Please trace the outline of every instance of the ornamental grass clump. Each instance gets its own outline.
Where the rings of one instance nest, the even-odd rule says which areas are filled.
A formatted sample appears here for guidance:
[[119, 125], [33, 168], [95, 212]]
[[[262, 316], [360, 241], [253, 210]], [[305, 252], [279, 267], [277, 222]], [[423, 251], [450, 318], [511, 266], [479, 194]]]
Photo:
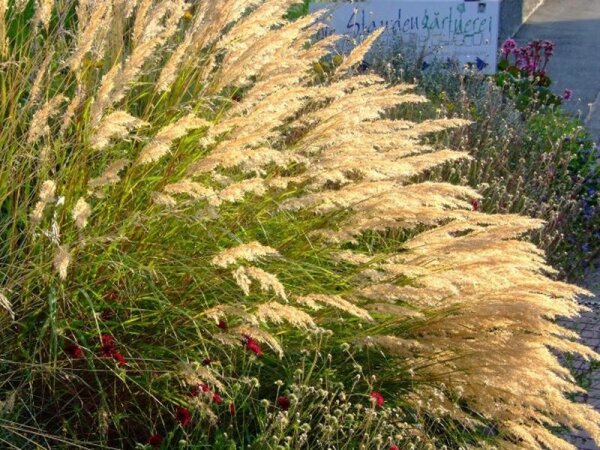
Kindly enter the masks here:
[[416, 181], [425, 170], [469, 158], [468, 154], [424, 143], [424, 136], [468, 124], [457, 118], [418, 122], [392, 118], [401, 109], [426, 101], [407, 84], [391, 85], [359, 68], [372, 40], [367, 40], [325, 73], [314, 66], [332, 52], [336, 37], [314, 42], [318, 16], [287, 21], [291, 0], [224, 0], [192, 4], [175, 0], [1, 2], [1, 91], [0, 278], [0, 440], [9, 447], [24, 448], [201, 448], [442, 448], [475, 447], [572, 449], [552, 432], [561, 427], [581, 428], [600, 441], [600, 414], [589, 406], [571, 403], [567, 395], [580, 390], [552, 350], [598, 358], [574, 334], [553, 322], [557, 316], [577, 316], [579, 288], [552, 280], [540, 250], [520, 238], [543, 223], [518, 215], [489, 215], [473, 210], [479, 195], [471, 188], [444, 183]]

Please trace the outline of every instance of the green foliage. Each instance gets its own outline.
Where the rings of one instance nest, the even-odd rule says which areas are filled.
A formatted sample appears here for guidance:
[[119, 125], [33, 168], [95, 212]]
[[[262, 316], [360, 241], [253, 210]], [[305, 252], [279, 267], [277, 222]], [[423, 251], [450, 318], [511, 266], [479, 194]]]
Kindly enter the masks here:
[[306, 16], [309, 12], [309, 6], [312, 0], [302, 0], [301, 3], [296, 4], [291, 7], [286, 17], [290, 20], [294, 20]]

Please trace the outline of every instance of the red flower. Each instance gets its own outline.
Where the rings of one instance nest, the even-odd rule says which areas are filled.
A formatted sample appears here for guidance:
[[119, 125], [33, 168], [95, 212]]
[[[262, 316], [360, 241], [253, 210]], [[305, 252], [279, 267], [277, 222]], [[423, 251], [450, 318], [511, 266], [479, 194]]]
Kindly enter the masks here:
[[277, 399], [276, 403], [279, 408], [285, 411], [287, 411], [289, 409], [290, 405], [290, 401], [288, 397], [286, 396], [279, 396]]
[[104, 321], [110, 320], [115, 317], [115, 312], [110, 309], [104, 309], [101, 314], [100, 318]]
[[382, 394], [376, 391], [372, 391], [370, 394], [370, 397], [375, 400], [376, 405], [379, 407], [383, 407], [384, 403], [384, 398]]
[[228, 328], [228, 327], [227, 323], [223, 320], [219, 320], [219, 322], [217, 324], [218, 328], [222, 329], [223, 330], [227, 330]]
[[245, 345], [246, 349], [247, 349], [254, 353], [260, 358], [263, 354], [262, 350], [260, 346], [257, 341], [256, 341], [251, 337], [246, 335], [244, 336], [245, 340]]
[[389, 450], [399, 450], [399, 447], [394, 444], [392, 444], [389, 448]]
[[231, 415], [235, 415], [236, 411], [236, 407], [235, 407], [234, 403], [230, 403], [228, 407], [229, 411]]
[[111, 354], [111, 355], [117, 362], [119, 366], [126, 366], [127, 364], [127, 362], [124, 356], [119, 352], [115, 350], [113, 350]]
[[111, 335], [107, 334], [102, 334], [101, 337], [101, 347], [105, 357], [113, 356], [112, 355], [112, 354], [115, 350], [114, 338]]
[[212, 397], [213, 402], [214, 402], [219, 405], [223, 403], [223, 399], [222, 398], [218, 393], [214, 393]]
[[76, 359], [84, 357], [83, 352], [83, 351], [79, 345], [75, 344], [70, 344], [66, 346], [65, 347], [65, 352], [71, 357]]
[[200, 391], [200, 387], [197, 385], [193, 386], [192, 386], [190, 390], [190, 394], [188, 394], [192, 397], [196, 397], [199, 395]]
[[480, 202], [478, 200], [474, 199], [472, 199], [471, 202], [472, 207], [474, 211], [478, 211], [480, 206]]
[[179, 423], [184, 427], [186, 427], [190, 425], [192, 421], [192, 417], [190, 412], [187, 408], [183, 407], [178, 407], [176, 411], [176, 418]]
[[161, 444], [163, 439], [161, 435], [157, 434], [153, 434], [155, 435], [150, 436], [148, 440], [148, 444], [149, 444], [153, 447], [157, 448], [160, 447]]

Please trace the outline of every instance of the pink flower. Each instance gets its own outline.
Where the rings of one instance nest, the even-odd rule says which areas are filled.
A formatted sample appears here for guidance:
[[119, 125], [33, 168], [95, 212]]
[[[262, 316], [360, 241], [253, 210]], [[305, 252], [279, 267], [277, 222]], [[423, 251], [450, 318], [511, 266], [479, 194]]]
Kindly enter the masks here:
[[79, 345], [75, 344], [70, 344], [66, 346], [65, 346], [64, 350], [69, 356], [75, 359], [78, 359], [83, 357], [83, 351]]
[[517, 44], [515, 40], [511, 38], [510, 38], [506, 40], [505, 40], [501, 47], [502, 49], [502, 54], [505, 58], [510, 54], [517, 48]]
[[544, 41], [542, 45], [542, 46], [544, 50], [544, 55], [547, 60], [551, 59], [554, 54], [555, 46], [555, 44], [551, 41]]
[[374, 399], [375, 402], [378, 407], [383, 407], [384, 403], [384, 398], [382, 394], [380, 392], [376, 391], [372, 391], [370, 394], [370, 398]]
[[186, 427], [190, 425], [192, 421], [192, 417], [190, 412], [187, 408], [183, 407], [178, 407], [176, 411], [176, 418], [179, 423], [184, 427]]
[[287, 411], [289, 409], [290, 405], [290, 401], [288, 397], [286, 396], [279, 396], [277, 399], [276, 403], [279, 408], [285, 411]]
[[565, 90], [562, 97], [564, 101], [569, 101], [571, 100], [573, 95], [573, 91], [570, 89], [565, 89]]

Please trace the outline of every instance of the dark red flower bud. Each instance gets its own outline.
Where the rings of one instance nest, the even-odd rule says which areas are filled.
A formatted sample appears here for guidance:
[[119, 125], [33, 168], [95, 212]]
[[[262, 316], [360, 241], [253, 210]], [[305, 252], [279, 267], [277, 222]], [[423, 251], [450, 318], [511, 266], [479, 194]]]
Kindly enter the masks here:
[[183, 407], [178, 407], [176, 411], [176, 418], [179, 423], [184, 427], [186, 427], [190, 425], [192, 421], [192, 417], [190, 412], [187, 408]]
[[122, 367], [127, 365], [127, 362], [124, 356], [119, 352], [115, 350], [114, 350], [111, 355], [117, 362], [118, 365]]
[[109, 292], [105, 294], [104, 298], [109, 301], [116, 301], [118, 298], [118, 296], [117, 292], [113, 291], [109, 291]]
[[75, 344], [70, 344], [66, 346], [65, 347], [65, 352], [71, 357], [76, 359], [84, 357], [83, 352], [83, 351], [79, 345]]
[[190, 394], [189, 392], [190, 397], [197, 397], [200, 393], [201, 391], [199, 386], [197, 385], [190, 387]]
[[286, 396], [279, 396], [277, 399], [276, 403], [279, 408], [285, 411], [287, 411], [289, 409], [290, 405], [290, 401], [288, 397]]
[[214, 393], [212, 397], [213, 402], [220, 405], [221, 404], [223, 403], [223, 399], [222, 398], [218, 393]]
[[228, 328], [228, 327], [227, 323], [223, 320], [219, 320], [219, 322], [217, 324], [218, 328], [222, 329], [223, 330], [227, 330]]
[[384, 403], [384, 398], [382, 394], [377, 391], [373, 391], [370, 393], [370, 397], [375, 400], [376, 405], [379, 407], [383, 407]]
[[100, 316], [100, 318], [104, 321], [110, 320], [115, 317], [115, 314], [113, 310], [107, 308], [103, 310]]
[[202, 361], [202, 365], [205, 366], [209, 366], [212, 362], [211, 358], [206, 358]]
[[234, 403], [230, 403], [228, 407], [229, 411], [231, 415], [235, 415], [236, 411], [236, 408]]
[[160, 447], [161, 444], [163, 439], [161, 435], [156, 434], [149, 437], [148, 442], [151, 446], [156, 448]]
[[103, 349], [103, 350], [114, 349], [115, 344], [114, 343], [114, 339], [111, 335], [107, 334], [102, 334], [101, 337], [101, 345]]

